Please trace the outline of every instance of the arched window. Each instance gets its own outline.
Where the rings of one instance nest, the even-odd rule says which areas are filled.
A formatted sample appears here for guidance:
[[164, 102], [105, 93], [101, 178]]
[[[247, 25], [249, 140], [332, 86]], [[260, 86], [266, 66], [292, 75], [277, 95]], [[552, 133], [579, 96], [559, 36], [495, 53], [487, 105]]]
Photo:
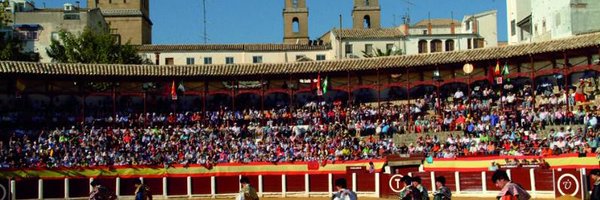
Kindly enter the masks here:
[[292, 4], [293, 8], [298, 8], [298, 0], [292, 0]]
[[298, 33], [299, 31], [299, 19], [295, 17], [294, 17], [292, 21], [292, 25], [293, 31], [294, 33]]
[[364, 28], [368, 28], [367, 29], [371, 28], [371, 24], [370, 17], [369, 15], [365, 15], [363, 19]]
[[434, 39], [436, 40], [432, 40], [430, 43], [431, 48], [431, 52], [442, 52], [442, 41], [438, 39]]
[[445, 51], [454, 51], [454, 40], [450, 39], [448, 40], [446, 40], [445, 43]]
[[418, 52], [421, 53], [428, 53], [428, 44], [426, 40], [420, 40], [418, 43]]
[[364, 3], [365, 1], [365, 6], [369, 6], [370, 3], [369, 0], [365, 0]]

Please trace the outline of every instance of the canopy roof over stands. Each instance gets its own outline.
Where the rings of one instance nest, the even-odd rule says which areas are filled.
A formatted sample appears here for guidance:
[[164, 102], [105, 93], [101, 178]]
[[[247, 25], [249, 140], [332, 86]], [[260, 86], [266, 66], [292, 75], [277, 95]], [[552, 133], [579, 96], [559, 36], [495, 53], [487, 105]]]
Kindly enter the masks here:
[[318, 71], [326, 73], [335, 72], [357, 71], [379, 69], [412, 68], [426, 66], [492, 60], [547, 53], [560, 52], [579, 49], [600, 47], [600, 33], [593, 33], [564, 39], [536, 43], [451, 52], [386, 57], [359, 59], [289, 63], [237, 64], [229, 65], [222, 64], [206, 65], [134, 65], [112, 64], [67, 64], [0, 61], [0, 74], [39, 75], [78, 76], [86, 77], [93, 76], [116, 76], [139, 77], [179, 77], [238, 76], [268, 75], [313, 73]]

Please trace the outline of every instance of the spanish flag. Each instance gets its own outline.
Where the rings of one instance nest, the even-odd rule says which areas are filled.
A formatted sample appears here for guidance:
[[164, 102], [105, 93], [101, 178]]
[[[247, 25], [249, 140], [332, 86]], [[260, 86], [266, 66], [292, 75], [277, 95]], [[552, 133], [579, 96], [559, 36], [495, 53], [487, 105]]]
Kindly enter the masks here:
[[496, 66], [494, 71], [494, 75], [496, 76], [500, 76], [501, 75], [500, 66], [500, 61], [497, 61]]

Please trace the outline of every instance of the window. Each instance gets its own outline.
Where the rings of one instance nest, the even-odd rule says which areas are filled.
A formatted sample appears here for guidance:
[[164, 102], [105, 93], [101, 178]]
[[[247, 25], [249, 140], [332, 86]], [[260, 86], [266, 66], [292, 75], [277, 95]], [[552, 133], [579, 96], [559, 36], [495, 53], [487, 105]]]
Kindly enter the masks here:
[[365, 6], [369, 6], [370, 5], [370, 1], [369, 0], [365, 0]]
[[454, 51], [454, 40], [450, 39], [448, 40], [446, 40], [445, 43], [445, 51]]
[[204, 64], [212, 64], [212, 57], [204, 57]]
[[366, 54], [372, 55], [373, 51], [373, 45], [371, 44], [365, 44], [365, 50], [363, 50], [367, 53]]
[[253, 63], [262, 63], [263, 61], [263, 57], [261, 56], [253, 56]]
[[474, 47], [475, 48], [483, 48], [485, 45], [484, 46], [485, 42], [483, 38], [475, 38], [477, 39], [473, 39]]
[[427, 47], [428, 45], [426, 40], [420, 40], [418, 43], [418, 52], [421, 53], [428, 53], [428, 49]]
[[193, 57], [190, 57], [186, 58], [186, 64], [189, 65], [194, 65], [195, 63], [195, 59]]
[[226, 57], [225, 62], [227, 64], [234, 64], [234, 57]]
[[471, 21], [466, 21], [465, 24], [466, 30], [470, 30], [471, 28]]
[[352, 44], [346, 44], [345, 47], [345, 54], [353, 54], [353, 48]]
[[393, 51], [394, 49], [394, 44], [386, 44], [386, 51]]
[[555, 26], [560, 26], [561, 22], [561, 18], [560, 13], [556, 13], [555, 18]]
[[427, 35], [428, 34], [428, 30], [423, 30], [423, 35]]
[[295, 17], [294, 17], [292, 21], [292, 26], [293, 30], [291, 30], [295, 33], [298, 33], [299, 31], [299, 19]]
[[365, 15], [363, 19], [364, 23], [362, 24], [364, 24], [364, 28], [369, 29], [371, 28], [371, 22], [370, 17], [369, 15]]
[[514, 36], [516, 33], [516, 24], [515, 20], [512, 20], [511, 23], [511, 36]]
[[292, 0], [292, 7], [294, 8], [298, 8], [298, 0]]
[[322, 54], [318, 54], [316, 57], [316, 59], [317, 61], [326, 60], [326, 55]]
[[436, 40], [432, 40], [430, 43], [431, 48], [431, 52], [442, 52], [442, 41], [437, 39]]
[[472, 49], [472, 39], [470, 38], [468, 39], [467, 40], [467, 49]]
[[173, 65], [174, 64], [174, 60], [171, 56], [170, 58], [165, 58], [165, 64], [168, 65]]

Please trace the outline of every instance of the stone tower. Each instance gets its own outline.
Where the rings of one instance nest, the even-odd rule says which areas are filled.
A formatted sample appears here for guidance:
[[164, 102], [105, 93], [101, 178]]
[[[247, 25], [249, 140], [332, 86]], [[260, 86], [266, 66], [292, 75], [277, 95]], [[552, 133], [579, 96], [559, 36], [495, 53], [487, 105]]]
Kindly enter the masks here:
[[354, 5], [352, 13], [353, 21], [353, 29], [378, 29], [381, 27], [380, 22], [380, 11], [381, 11], [378, 0], [354, 0]]
[[87, 0], [87, 4], [89, 8], [100, 8], [105, 20], [110, 27], [111, 33], [120, 35], [120, 40], [122, 44], [126, 43], [128, 40], [132, 45], [151, 44], [152, 38], [152, 22], [149, 16], [149, 0]]
[[308, 10], [306, 6], [306, 0], [285, 0], [285, 8], [283, 9], [284, 31], [284, 44], [307, 44], [309, 40], [308, 33]]

